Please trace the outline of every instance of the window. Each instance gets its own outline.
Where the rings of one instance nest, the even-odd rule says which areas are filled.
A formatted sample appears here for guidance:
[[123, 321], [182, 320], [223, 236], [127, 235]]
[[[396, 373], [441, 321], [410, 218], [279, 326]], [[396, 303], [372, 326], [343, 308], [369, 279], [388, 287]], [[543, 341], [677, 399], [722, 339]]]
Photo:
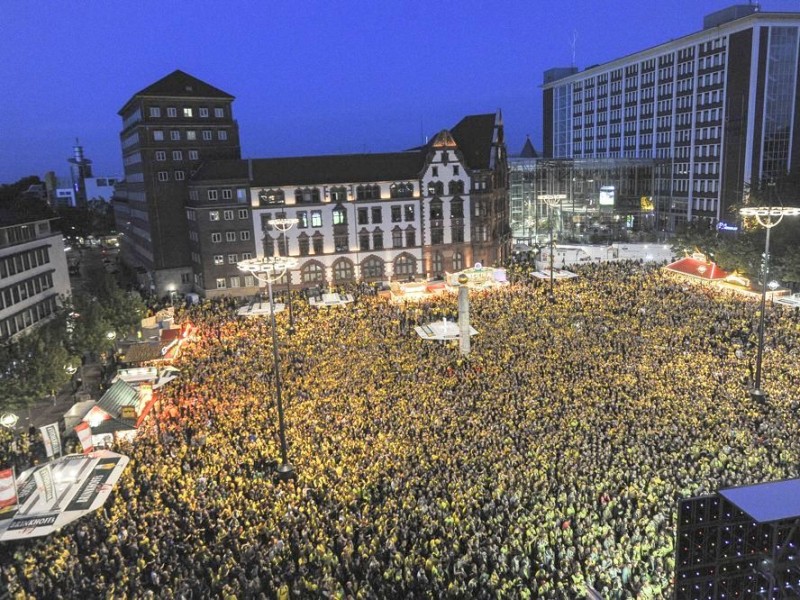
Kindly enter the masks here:
[[444, 191], [444, 186], [443, 182], [439, 181], [430, 181], [427, 188], [429, 196], [443, 195]]
[[155, 160], [158, 161], [165, 161], [166, 159], [166, 152], [161, 150], [155, 152]]
[[334, 235], [334, 247], [336, 252], [347, 252], [349, 249], [349, 244], [348, 237], [345, 233], [345, 235]]
[[248, 230], [240, 230], [239, 235], [241, 241], [249, 241], [250, 239], [250, 231]]
[[392, 238], [393, 248], [402, 248], [403, 237], [402, 230], [397, 228], [392, 231]]
[[188, 154], [190, 160], [198, 160], [199, 156], [198, 151], [196, 150], [189, 150]]
[[190, 130], [186, 132], [186, 139], [192, 141], [196, 140], [197, 139], [196, 132], [197, 131], [191, 130]]
[[320, 210], [312, 210], [311, 213], [311, 226], [314, 228], [318, 228], [322, 226], [322, 214]]
[[460, 174], [459, 172], [460, 170], [458, 165], [454, 165], [452, 168], [453, 170], [453, 174], [454, 176], [458, 176]]
[[198, 201], [199, 199], [199, 194], [197, 190], [190, 190], [189, 192], [189, 196], [190, 200], [194, 201]]
[[339, 186], [341, 187], [332, 187], [329, 193], [331, 202], [345, 202], [347, 199], [347, 188]]
[[402, 210], [400, 206], [391, 206], [391, 222], [398, 223], [402, 221]]
[[224, 263], [224, 259], [223, 255], [219, 254], [221, 255], [214, 255], [213, 260], [214, 265], [223, 265]]
[[188, 107], [184, 107], [186, 108], [183, 108], [183, 117], [187, 118], [191, 118], [193, 115], [193, 109]]
[[416, 260], [411, 256], [407, 254], [403, 254], [394, 260], [394, 274], [397, 276], [413, 276], [416, 272]]
[[160, 117], [161, 115], [161, 111], [159, 107], [150, 107], [149, 110], [149, 116], [152, 117]]
[[318, 188], [299, 188], [295, 190], [295, 203], [316, 203], [320, 202], [320, 196]]
[[438, 277], [442, 275], [443, 269], [443, 255], [439, 252], [434, 252], [432, 258], [432, 269], [434, 276]]
[[335, 282], [343, 282], [352, 281], [354, 278], [354, 267], [352, 262], [347, 259], [338, 259], [333, 266], [333, 277]]
[[208, 108], [202, 107], [198, 109], [199, 113], [199, 117], [206, 118], [209, 116], [209, 112]]
[[219, 221], [220, 219], [220, 215], [219, 211], [209, 211], [209, 220], [212, 221]]
[[176, 181], [181, 181], [185, 180], [185, 172], [181, 170], [178, 170], [174, 171], [174, 177]]
[[252, 253], [248, 252], [243, 252], [241, 256], [242, 258], [242, 260], [248, 260], [252, 259]]
[[229, 189], [223, 189], [222, 192], [222, 199], [225, 200], [231, 200], [233, 196], [232, 191], [232, 190], [228, 188]]
[[324, 268], [318, 262], [308, 262], [301, 269], [301, 279], [303, 283], [316, 283], [324, 280]]
[[219, 289], [226, 289], [226, 281], [224, 277], [222, 278], [217, 278], [216, 281], [216, 288]]
[[406, 247], [412, 247], [416, 245], [415, 229], [411, 229], [406, 230]]
[[153, 131], [153, 139], [156, 141], [163, 141], [164, 139], [164, 132], [161, 130], [157, 130]]
[[346, 210], [342, 207], [337, 207], [333, 209], [332, 213], [333, 225], [347, 225], [346, 214]]
[[211, 239], [212, 243], [221, 243], [222, 241], [222, 235], [220, 232], [216, 232], [211, 234]]
[[225, 130], [218, 130], [217, 134], [218, 138], [218, 140], [222, 140], [223, 141], [227, 140], [227, 131]]
[[315, 235], [312, 241], [313, 245], [313, 249], [315, 254], [323, 254], [324, 250], [324, 238], [320, 235]]
[[176, 117], [177, 115], [177, 109], [174, 107], [168, 107], [167, 110], [167, 116], [170, 117]]
[[309, 239], [305, 233], [298, 237], [298, 241], [299, 251], [300, 256], [309, 256], [309, 249], [310, 243]]
[[158, 181], [163, 182], [168, 181], [169, 179], [169, 173], [166, 171], [159, 171], [158, 174]]
[[371, 184], [369, 185], [360, 185], [356, 187], [356, 196], [358, 200], [363, 200], [380, 199], [380, 186], [376, 184]]
[[283, 204], [284, 202], [284, 194], [283, 190], [277, 189], [263, 189], [258, 192], [259, 203], [262, 205]]
[[238, 212], [238, 216], [239, 220], [248, 219], [248, 217], [249, 213], [247, 209], [239, 209]]
[[438, 172], [438, 168], [437, 166], [433, 166], [432, 169], [432, 176], [434, 177], [438, 177], [439, 173]]
[[179, 161], [183, 159], [182, 151], [178, 150], [174, 150], [173, 152], [172, 150], [172, 159], [176, 161]]
[[459, 271], [464, 268], [464, 256], [459, 252], [453, 252], [453, 271]]
[[443, 205], [442, 201], [437, 198], [434, 198], [429, 205], [430, 217], [431, 220], [439, 220], [443, 219]]
[[378, 250], [383, 249], [383, 233], [379, 228], [372, 233], [373, 241], [373, 249]]
[[465, 186], [463, 180], [451, 180], [448, 185], [448, 194], [451, 195], [460, 194], [464, 193]]
[[230, 287], [232, 288], [236, 288], [240, 287], [240, 277], [238, 276], [231, 276], [230, 279]]
[[216, 190], [209, 189], [207, 192], [208, 200], [217, 200], [218, 198], [218, 191]]
[[464, 226], [457, 226], [453, 225], [451, 229], [451, 243], [464, 243]]
[[362, 263], [361, 270], [362, 278], [367, 279], [381, 279], [384, 275], [384, 263], [379, 257], [371, 256]]
[[431, 244], [444, 244], [444, 233], [443, 228], [439, 227], [435, 227], [431, 229]]
[[228, 254], [228, 264], [236, 264], [238, 261], [238, 255], [234, 253], [230, 254]]
[[369, 232], [364, 231], [359, 234], [359, 249], [362, 251], [369, 251], [370, 241], [370, 236]]
[[398, 198], [413, 197], [413, 183], [393, 183], [390, 187], [390, 197], [394, 198]]
[[408, 204], [404, 206], [405, 222], [414, 221], [414, 205]]
[[211, 130], [203, 130], [202, 133], [202, 139], [205, 141], [209, 141], [213, 139], [212, 132]]
[[234, 218], [234, 211], [232, 210], [227, 210], [223, 211], [223, 219], [227, 221], [235, 219]]
[[191, 283], [191, 273], [182, 273], [181, 276], [181, 283], [183, 284], [187, 284]]
[[298, 224], [297, 225], [298, 229], [304, 229], [308, 228], [308, 215], [307, 211], [297, 211], [296, 216], [298, 220]]
[[222, 108], [215, 108], [214, 111], [214, 116], [217, 118], [224, 118], [224, 109]]
[[171, 130], [170, 133], [170, 139], [174, 141], [177, 141], [181, 139], [180, 132], [181, 131], [175, 130]]
[[450, 218], [460, 219], [464, 218], [464, 201], [460, 198], [453, 198], [450, 203]]
[[379, 207], [373, 207], [371, 211], [372, 217], [372, 224], [378, 224], [382, 223], [382, 209]]
[[358, 225], [367, 225], [369, 222], [369, 212], [367, 208], [358, 208], [357, 219]]
[[225, 237], [227, 242], [235, 242], [236, 240], [236, 232], [234, 231], [229, 231], [225, 232]]

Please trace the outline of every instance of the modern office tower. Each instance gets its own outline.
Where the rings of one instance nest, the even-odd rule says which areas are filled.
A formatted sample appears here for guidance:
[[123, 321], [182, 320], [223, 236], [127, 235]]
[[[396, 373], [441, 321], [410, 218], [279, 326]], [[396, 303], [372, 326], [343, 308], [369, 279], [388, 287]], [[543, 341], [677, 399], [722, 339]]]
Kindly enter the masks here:
[[136, 269], [145, 288], [161, 296], [171, 292], [190, 292], [193, 286], [193, 275], [186, 214], [187, 180], [202, 161], [216, 159], [238, 159], [240, 155], [239, 132], [232, 113], [233, 96], [178, 70], [133, 95], [119, 112], [124, 125], [120, 134], [125, 179], [118, 183], [113, 202], [123, 261]]
[[544, 74], [544, 155], [553, 158], [653, 158], [671, 162], [665, 178], [654, 183], [656, 189], [665, 191], [655, 212], [660, 215], [659, 229], [673, 229], [691, 220], [704, 219], [710, 223], [737, 219], [735, 207], [743, 202], [750, 191], [767, 181], [778, 180], [797, 167], [800, 157], [796, 134], [798, 120], [798, 49], [800, 45], [800, 13], [759, 12], [757, 5], [734, 6], [704, 17], [703, 30], [579, 72], [574, 68], [551, 69]]
[[61, 299], [71, 294], [66, 255], [61, 232], [52, 231], [50, 220], [39, 221], [11, 223], [0, 225], [0, 341], [5, 341], [39, 323], [51, 318], [61, 303]]

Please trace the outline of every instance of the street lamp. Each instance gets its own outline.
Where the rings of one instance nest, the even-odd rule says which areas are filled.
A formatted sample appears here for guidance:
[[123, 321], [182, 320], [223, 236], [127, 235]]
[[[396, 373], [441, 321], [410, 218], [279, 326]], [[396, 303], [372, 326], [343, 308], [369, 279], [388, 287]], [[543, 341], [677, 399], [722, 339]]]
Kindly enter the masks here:
[[750, 392], [751, 398], [755, 401], [764, 402], [766, 394], [761, 386], [762, 363], [764, 340], [765, 310], [769, 271], [769, 246], [771, 229], [778, 225], [785, 216], [800, 216], [800, 207], [779, 207], [769, 206], [767, 207], [745, 207], [740, 209], [740, 215], [744, 217], [754, 217], [759, 224], [766, 229], [765, 246], [762, 268], [762, 290], [759, 320], [758, 345], [755, 380], [754, 385]]
[[298, 260], [288, 257], [263, 257], [241, 261], [237, 265], [238, 269], [255, 277], [258, 281], [267, 285], [270, 305], [270, 314], [272, 333], [275, 388], [279, 422], [279, 432], [281, 451], [281, 464], [278, 469], [278, 475], [281, 480], [286, 480], [294, 476], [294, 468], [288, 460], [285, 434], [284, 415], [282, 403], [281, 385], [274, 302], [272, 288], [272, 284], [277, 281], [292, 268], [296, 267]]
[[[281, 232], [282, 237], [286, 244], [285, 249], [285, 253], [288, 258], [288, 240], [286, 234], [300, 220], [296, 218], [278, 218], [268, 220], [267, 223]], [[295, 332], [291, 292], [291, 274], [287, 269], [286, 276], [286, 288], [288, 301], [289, 317], [289, 326], [288, 331], [290, 335]]]
[[553, 226], [553, 217], [552, 213], [554, 208], [561, 205], [559, 204], [568, 197], [566, 194], [543, 194], [538, 196], [538, 200], [545, 202], [549, 208], [549, 243], [550, 247], [549, 266], [550, 271], [549, 298], [551, 302], [555, 302], [554, 287], [554, 249]]

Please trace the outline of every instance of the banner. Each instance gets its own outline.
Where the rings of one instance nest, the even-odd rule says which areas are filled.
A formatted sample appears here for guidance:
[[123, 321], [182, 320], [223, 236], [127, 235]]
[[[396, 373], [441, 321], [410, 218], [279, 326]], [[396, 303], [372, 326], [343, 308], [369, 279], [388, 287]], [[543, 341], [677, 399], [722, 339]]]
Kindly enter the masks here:
[[34, 476], [38, 489], [40, 489], [47, 503], [49, 503], [55, 500], [55, 487], [51, 465], [46, 463], [44, 466], [35, 471]]
[[82, 422], [75, 426], [74, 429], [82, 446], [84, 454], [93, 451], [92, 433], [89, 424], [85, 422]]
[[53, 423], [40, 428], [42, 434], [47, 456], [51, 458], [56, 454], [61, 455], [61, 443], [59, 429], [57, 423]]
[[4, 470], [0, 470], [0, 510], [15, 506], [18, 502], [15, 478], [13, 469], [6, 469]]

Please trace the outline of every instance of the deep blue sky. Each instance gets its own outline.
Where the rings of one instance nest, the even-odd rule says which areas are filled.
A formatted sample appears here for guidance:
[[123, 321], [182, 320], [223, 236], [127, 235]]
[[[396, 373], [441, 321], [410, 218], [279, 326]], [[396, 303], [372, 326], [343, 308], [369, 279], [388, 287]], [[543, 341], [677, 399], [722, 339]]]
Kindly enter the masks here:
[[[281, 1], [195, 0], [188, 2], [165, 0], [78, 2], [62, 0], [1, 0], [0, 23], [0, 182], [7, 183], [32, 173], [41, 176], [49, 169], [66, 176], [74, 138], [79, 137], [98, 175], [122, 175], [117, 112], [133, 94], [178, 67], [236, 96], [233, 112], [240, 125], [243, 155], [249, 157], [399, 150], [419, 144], [425, 136], [454, 125], [463, 115], [503, 110], [509, 152], [517, 153], [530, 133], [537, 149], [542, 145], [541, 83], [544, 69], [573, 64], [582, 69], [701, 30], [703, 15], [736, 3], [732, 0], [460, 0]], [[763, 11], [800, 11], [800, 0], [765, 0]]]

